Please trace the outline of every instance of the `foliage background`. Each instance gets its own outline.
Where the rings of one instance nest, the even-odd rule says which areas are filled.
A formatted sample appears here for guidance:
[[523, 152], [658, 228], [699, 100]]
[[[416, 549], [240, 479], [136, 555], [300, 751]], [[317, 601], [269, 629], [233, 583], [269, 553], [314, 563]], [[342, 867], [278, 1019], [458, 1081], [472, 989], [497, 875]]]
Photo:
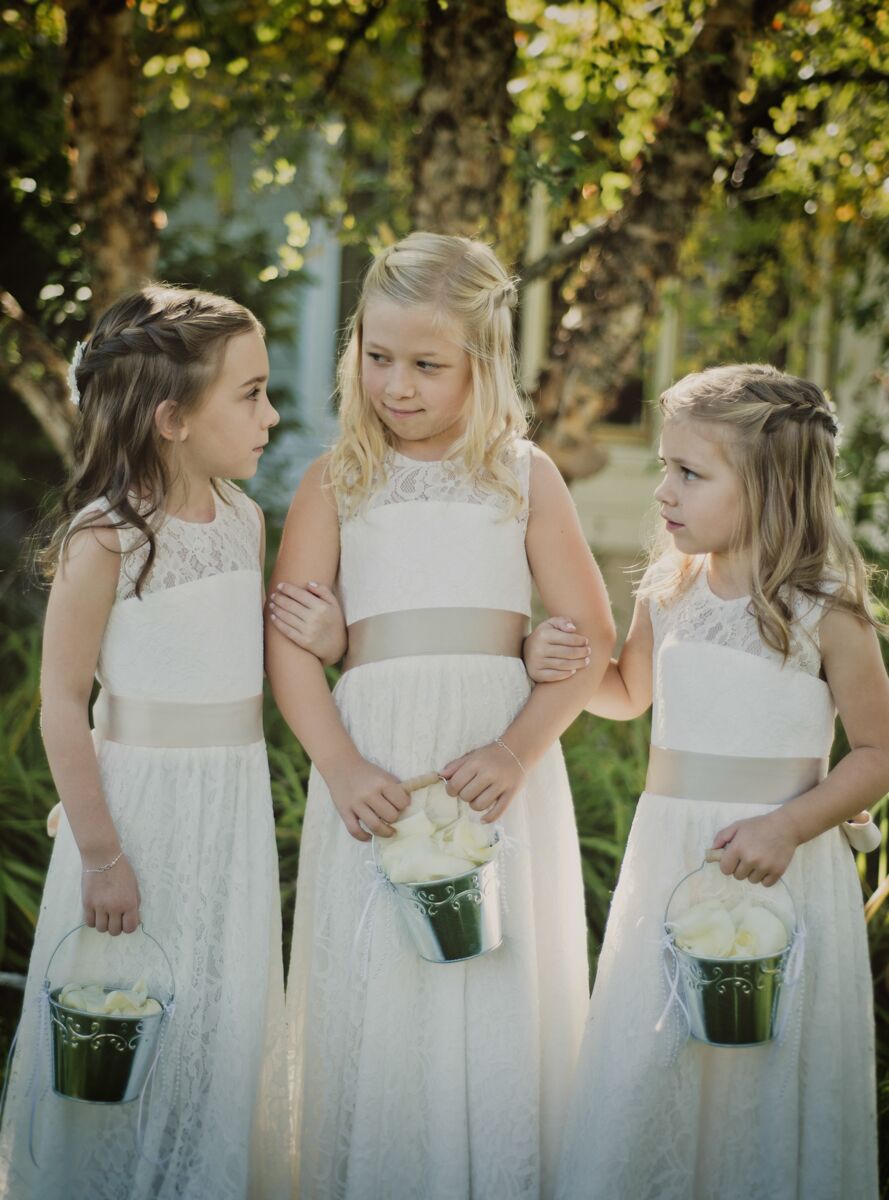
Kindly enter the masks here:
[[[287, 336], [295, 296], [311, 266], [311, 230], [321, 222], [342, 242], [347, 270], [414, 225], [485, 234], [526, 279], [547, 279], [550, 309], [546, 362], [535, 398], [542, 436], [568, 475], [593, 470], [596, 425], [625, 385], [638, 377], [665, 286], [681, 279], [684, 332], [676, 374], [719, 360], [760, 358], [802, 373], [815, 358], [837, 382], [834, 326], [841, 323], [884, 339], [888, 250], [889, 13], [874, 0], [589, 0], [583, 2], [375, 0], [9, 0], [0, 9], [0, 256], [0, 395], [6, 436], [0, 448], [0, 808], [0, 943], [4, 972], [25, 971], [50, 846], [43, 825], [55, 797], [39, 736], [39, 635], [44, 596], [30, 577], [23, 548], [61, 471], [60, 444], [28, 399], [36, 390], [68, 429], [63, 363], [104, 297], [132, 284], [141, 271], [234, 294], [260, 314], [273, 343]], [[648, 720], [619, 725], [583, 716], [564, 738], [580, 828], [593, 964], [645, 766]], [[889, 429], [884, 418], [855, 416], [844, 451], [845, 505], [870, 562], [889, 567]], [[291, 912], [308, 764], [271, 703], [266, 718], [280, 853], [285, 929]], [[880, 1113], [884, 1163], [889, 1163], [889, 877], [885, 844], [861, 869], [870, 931], [879, 1040]], [[537, 187], [546, 195], [552, 239], [540, 258], [526, 252], [528, 200]], [[117, 62], [102, 86], [117, 90], [107, 124], [90, 106], [96, 70]], [[254, 200], [285, 198], [285, 217], [264, 228], [244, 218]], [[0, 983], [0, 1028], [8, 1039], [20, 993]], [[199, 192], [212, 221], [178, 217]], [[886, 799], [876, 812], [889, 834]], [[104, 260], [103, 244], [124, 249]]]

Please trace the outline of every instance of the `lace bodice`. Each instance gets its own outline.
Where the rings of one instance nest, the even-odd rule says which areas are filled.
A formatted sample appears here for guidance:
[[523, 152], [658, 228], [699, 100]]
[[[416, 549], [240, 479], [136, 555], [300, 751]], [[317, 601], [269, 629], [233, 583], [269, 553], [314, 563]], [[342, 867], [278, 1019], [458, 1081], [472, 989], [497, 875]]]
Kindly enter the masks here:
[[[380, 483], [364, 506], [367, 511], [391, 505], [420, 501], [429, 502], [451, 502], [498, 507], [508, 512], [509, 503], [475, 477], [467, 474], [456, 461], [419, 461], [391, 450], [387, 458]], [[524, 501], [515, 518], [521, 525], [527, 524], [530, 459], [530, 442], [520, 441], [508, 464], [516, 476]]]
[[[652, 743], [660, 747], [710, 754], [825, 758], [832, 742], [835, 710], [830, 688], [821, 677], [818, 626], [824, 607], [802, 598], [795, 606], [797, 615], [792, 629], [791, 652], [787, 660], [764, 643], [746, 597], [725, 601], [711, 593], [702, 559], [700, 568], [685, 591], [666, 599], [648, 598], [654, 634]], [[672, 571], [671, 560], [660, 560], [651, 571]]]
[[[214, 495], [216, 510], [214, 519], [207, 523], [186, 522], [173, 517], [166, 517], [158, 529], [155, 560], [141, 590], [142, 595], [159, 592], [206, 577], [242, 570], [256, 570], [258, 558], [259, 515], [254, 504], [243, 492], [229, 484], [223, 484], [223, 498]], [[117, 589], [117, 600], [126, 600], [135, 596], [135, 583], [147, 558], [149, 547], [141, 533], [130, 526], [118, 530], [123, 554]]]
[[347, 625], [376, 614], [424, 608], [488, 608], [530, 614], [531, 578], [524, 543], [528, 514], [531, 443], [518, 441], [511, 464], [524, 500], [518, 515], [510, 516], [508, 502], [448, 462], [420, 462], [392, 452], [378, 487], [357, 512], [341, 516], [339, 590]]
[[[715, 595], [709, 586], [704, 559], [688, 589], [674, 598], [662, 599], [651, 598], [649, 606], [654, 633], [656, 651], [668, 631], [676, 640], [723, 646], [772, 661], [779, 666], [786, 664], [782, 654], [764, 642], [747, 596], [726, 600]], [[795, 618], [791, 633], [791, 647], [786, 666], [818, 678], [821, 671], [819, 625], [824, 613], [823, 605], [802, 594], [796, 594], [793, 604]], [[666, 573], [672, 570], [673, 562], [669, 558], [651, 565], [645, 579], [659, 572]]]
[[149, 550], [142, 533], [126, 525], [118, 530], [122, 554], [115, 602], [111, 609], [101, 645], [97, 673], [100, 684], [113, 694], [190, 702], [219, 701], [253, 696], [262, 691], [262, 577], [260, 567], [261, 523], [254, 501], [232, 485], [224, 485], [224, 499], [217, 496], [214, 520], [201, 524], [166, 517], [157, 528], [155, 561], [137, 599], [134, 585]]

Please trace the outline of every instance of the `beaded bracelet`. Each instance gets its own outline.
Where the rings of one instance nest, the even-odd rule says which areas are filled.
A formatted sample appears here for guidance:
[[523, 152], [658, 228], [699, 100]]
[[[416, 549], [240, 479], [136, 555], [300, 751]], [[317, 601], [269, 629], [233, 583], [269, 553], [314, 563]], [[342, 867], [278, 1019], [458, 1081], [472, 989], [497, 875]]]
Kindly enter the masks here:
[[124, 851], [122, 849], [115, 858], [110, 862], [102, 866], [95, 868], [82, 868], [82, 872], [85, 874], [94, 874], [103, 873], [114, 867], [123, 855]]
[[499, 746], [511, 756], [519, 767], [523, 775], [527, 774], [526, 769], [518, 757], [502, 739], [499, 737], [495, 739], [495, 744]]

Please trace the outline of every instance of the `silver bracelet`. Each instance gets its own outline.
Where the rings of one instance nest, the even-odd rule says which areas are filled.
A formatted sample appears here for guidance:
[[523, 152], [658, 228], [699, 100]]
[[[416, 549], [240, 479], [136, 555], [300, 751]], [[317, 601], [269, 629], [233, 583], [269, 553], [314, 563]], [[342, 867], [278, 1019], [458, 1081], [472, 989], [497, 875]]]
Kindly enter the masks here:
[[518, 757], [500, 737], [495, 738], [495, 744], [497, 745], [507, 752], [513, 759], [520, 769], [523, 775], [527, 774], [526, 769]]
[[82, 873], [87, 874], [94, 874], [103, 873], [114, 867], [123, 855], [125, 851], [121, 850], [115, 858], [110, 862], [102, 866], [95, 868], [82, 868]]

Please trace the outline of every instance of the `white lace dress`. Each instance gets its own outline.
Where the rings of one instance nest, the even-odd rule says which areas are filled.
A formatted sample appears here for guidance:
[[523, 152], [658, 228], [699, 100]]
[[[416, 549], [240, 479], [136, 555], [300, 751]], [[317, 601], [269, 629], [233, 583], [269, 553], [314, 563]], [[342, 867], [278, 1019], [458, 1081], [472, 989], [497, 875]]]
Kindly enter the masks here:
[[[289, 1115], [283, 1053], [283, 981], [277, 859], [265, 743], [182, 750], [126, 745], [95, 737], [104, 795], [140, 886], [144, 927], [169, 954], [176, 982], [175, 1008], [146, 1110], [143, 1154], [136, 1147], [137, 1103], [102, 1107], [59, 1098], [47, 1088], [49, 1047], [37, 1044], [37, 997], [51, 953], [64, 934], [82, 922], [80, 859], [68, 823], [62, 818], [45, 885], [25, 997], [25, 1012], [0, 1143], [0, 1196], [24, 1200], [276, 1200], [289, 1195]], [[158, 534], [157, 558], [140, 600], [132, 587], [146, 550], [122, 558], [118, 590], [102, 643], [98, 674], [102, 687], [117, 696], [198, 704], [255, 697], [263, 688], [259, 517], [251, 501], [232, 487], [209, 525], [168, 519]], [[143, 973], [160, 988], [168, 983], [160, 955], [141, 933], [113, 938], [84, 930], [68, 940], [53, 965], [51, 984], [86, 978], [131, 984]], [[33, 1125], [36, 1170], [28, 1154], [31, 1100], [40, 1094]], [[138, 540], [132, 529], [119, 533], [124, 550]]]
[[[356, 937], [373, 882], [370, 848], [350, 838], [317, 771], [312, 774], [301, 847], [288, 1003], [294, 1058], [300, 1200], [531, 1200], [551, 1194], [561, 1128], [586, 1008], [588, 980], [581, 870], [572, 801], [560, 748], [555, 744], [532, 772], [506, 813], [503, 826], [516, 845], [503, 858], [505, 881], [504, 944], [494, 952], [466, 963], [434, 965], [418, 958], [389, 893], [378, 894], [365, 921], [366, 936]], [[454, 606], [529, 612], [531, 583], [524, 545], [527, 512], [512, 518], [485, 492], [440, 463], [420, 463], [395, 454], [386, 483], [363, 514], [342, 521], [339, 586], [349, 624], [383, 612]], [[369, 663], [346, 671], [333, 693], [344, 723], [362, 754], [402, 778], [444, 766], [449, 760], [498, 736], [526, 702], [530, 687], [521, 659], [485, 654], [431, 654]], [[527, 490], [529, 445], [521, 444], [518, 469]]]
[[[666, 1000], [660, 943], [665, 906], [676, 882], [699, 866], [715, 832], [735, 820], [769, 811], [768, 806], [670, 798], [646, 792], [640, 798], [606, 929], [565, 1140], [558, 1195], [567, 1200], [876, 1200], [877, 1176], [872, 990], [861, 890], [852, 854], [839, 828], [798, 848], [785, 877], [807, 930], [802, 981], [783, 1041], [752, 1048], [714, 1048], [689, 1039], [676, 1050], [677, 1027], [654, 1033]], [[819, 676], [818, 623], [823, 610], [800, 598], [793, 650], [787, 665], [763, 643], [745, 598], [723, 601], [712, 594], [702, 569], [686, 594], [668, 604], [650, 603], [654, 633], [653, 745], [700, 754], [765, 757], [825, 757], [832, 741], [835, 712], [830, 690]]]

